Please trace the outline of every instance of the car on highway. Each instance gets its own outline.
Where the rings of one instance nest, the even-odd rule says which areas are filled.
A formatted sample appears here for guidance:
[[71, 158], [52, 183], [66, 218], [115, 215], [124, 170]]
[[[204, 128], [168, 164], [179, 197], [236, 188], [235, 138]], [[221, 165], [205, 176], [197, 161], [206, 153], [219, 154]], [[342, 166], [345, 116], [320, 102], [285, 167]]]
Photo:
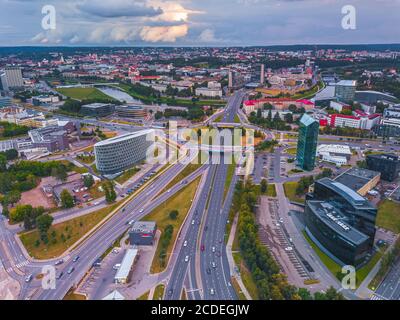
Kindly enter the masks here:
[[188, 242], [186, 241], [185, 240], [183, 246], [186, 247], [187, 247]]
[[141, 213], [145, 212], [144, 211], [144, 209], [142, 209], [138, 212]]
[[113, 270], [119, 270], [121, 266], [121, 264], [116, 264], [113, 266]]
[[215, 268], [217, 267], [215, 262], [213, 261], [211, 264], [212, 268], [216, 269]]
[[194, 225], [195, 224], [195, 220], [192, 220], [192, 223], [190, 224]]
[[211, 269], [209, 268], [208, 269], [207, 267], [206, 272], [209, 276], [211, 273]]
[[216, 251], [216, 249], [214, 245], [212, 248], [212, 252], [215, 253]]
[[135, 220], [130, 220], [128, 223], [128, 225], [132, 226], [135, 222]]
[[65, 260], [61, 259], [55, 262], [55, 266], [56, 266], [60, 265], [64, 263], [64, 261]]
[[30, 273], [29, 275], [25, 277], [25, 282], [28, 283], [32, 281], [33, 277], [32, 273], [31, 275]]
[[63, 275], [63, 272], [60, 272], [56, 277], [57, 280], [61, 279]]
[[75, 256], [73, 260], [72, 260], [74, 263], [78, 261], [80, 257], [79, 256]]
[[215, 290], [211, 288], [210, 291], [210, 293], [211, 295], [215, 295]]
[[186, 255], [185, 260], [186, 263], [189, 262], [189, 256], [187, 256]]
[[203, 253], [205, 249], [205, 246], [203, 245], [201, 245], [201, 248], [200, 248]]
[[285, 250], [286, 251], [288, 252], [293, 251], [293, 248], [291, 247], [286, 247]]
[[74, 272], [75, 268], [74, 267], [70, 267], [67, 272], [68, 274], [72, 274]]
[[168, 293], [167, 293], [170, 298], [173, 294], [173, 289], [168, 290]]

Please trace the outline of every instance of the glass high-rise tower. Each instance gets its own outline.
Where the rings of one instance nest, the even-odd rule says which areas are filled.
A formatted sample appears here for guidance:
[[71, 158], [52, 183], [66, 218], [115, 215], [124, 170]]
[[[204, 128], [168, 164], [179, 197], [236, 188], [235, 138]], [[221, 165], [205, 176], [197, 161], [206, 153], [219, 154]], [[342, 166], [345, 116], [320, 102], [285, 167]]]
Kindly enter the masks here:
[[317, 150], [319, 129], [319, 122], [313, 118], [306, 114], [304, 114], [300, 121], [300, 122], [297, 151], [297, 164], [303, 169], [307, 171], [312, 171], [315, 167], [315, 163]]

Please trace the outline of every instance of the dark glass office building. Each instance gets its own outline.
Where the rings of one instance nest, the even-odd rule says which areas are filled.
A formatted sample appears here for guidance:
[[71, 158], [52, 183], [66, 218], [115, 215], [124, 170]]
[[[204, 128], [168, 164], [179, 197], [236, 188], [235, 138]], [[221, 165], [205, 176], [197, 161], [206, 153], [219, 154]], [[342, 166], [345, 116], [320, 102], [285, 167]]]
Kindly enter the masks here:
[[[316, 181], [314, 188], [314, 192], [306, 196], [306, 222], [307, 232], [316, 240], [318, 245], [321, 245], [321, 249], [328, 252], [344, 264], [358, 265], [362, 262], [367, 254], [371, 252], [373, 248], [376, 230], [375, 225], [377, 213], [377, 209], [367, 200], [345, 185], [327, 178]], [[332, 220], [326, 230], [320, 226], [326, 226], [326, 221], [325, 216]], [[319, 205], [317, 202], [328, 204], [330, 208]], [[336, 220], [328, 215], [329, 211]]]
[[396, 180], [399, 176], [400, 172], [400, 161], [399, 157], [393, 154], [379, 154], [377, 155], [368, 155], [366, 160], [368, 169], [380, 172], [381, 174], [381, 179], [392, 182]]
[[313, 118], [306, 114], [304, 114], [300, 121], [299, 133], [297, 149], [297, 163], [301, 168], [305, 170], [310, 171], [314, 170], [315, 166], [316, 157], [318, 141], [319, 127], [319, 122]]
[[305, 211], [306, 231], [309, 237], [318, 245], [321, 250], [335, 261], [342, 265], [350, 265], [357, 266], [361, 264], [365, 261], [366, 257], [370, 251], [369, 241], [369, 237], [346, 223], [346, 215], [334, 205], [328, 202], [318, 201], [308, 201], [306, 205]]

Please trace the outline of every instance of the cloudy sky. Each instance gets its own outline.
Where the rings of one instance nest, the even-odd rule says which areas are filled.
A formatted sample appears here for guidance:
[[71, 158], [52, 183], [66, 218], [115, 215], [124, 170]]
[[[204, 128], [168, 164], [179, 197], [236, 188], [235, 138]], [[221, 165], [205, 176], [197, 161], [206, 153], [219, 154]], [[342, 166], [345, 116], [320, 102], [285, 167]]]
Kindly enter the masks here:
[[[0, 0], [0, 46], [27, 45], [126, 45], [130, 46], [151, 45], [164, 45], [187, 46], [195, 45], [222, 46], [293, 44], [332, 44], [379, 43], [400, 43], [400, 0], [217, 0], [43, 0]], [[356, 30], [346, 30], [342, 28], [342, 7], [351, 4], [356, 10]], [[56, 13], [55, 30], [43, 30], [42, 25], [42, 8], [46, 5], [53, 5]]]

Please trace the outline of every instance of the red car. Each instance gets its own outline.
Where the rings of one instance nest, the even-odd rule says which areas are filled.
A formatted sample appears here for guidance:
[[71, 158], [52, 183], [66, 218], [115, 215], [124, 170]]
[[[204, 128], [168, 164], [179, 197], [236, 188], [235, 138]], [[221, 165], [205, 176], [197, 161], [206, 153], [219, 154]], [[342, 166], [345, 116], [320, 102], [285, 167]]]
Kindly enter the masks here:
[[205, 246], [203, 244], [201, 247], [201, 251], [204, 252], [205, 248]]

